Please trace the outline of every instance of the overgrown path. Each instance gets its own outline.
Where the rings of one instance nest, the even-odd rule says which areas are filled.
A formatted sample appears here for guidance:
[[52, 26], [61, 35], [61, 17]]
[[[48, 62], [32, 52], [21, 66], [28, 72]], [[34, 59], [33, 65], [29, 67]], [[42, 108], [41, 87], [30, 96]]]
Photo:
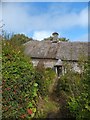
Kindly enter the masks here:
[[[50, 118], [54, 118], [58, 117], [57, 114], [58, 113], [60, 113], [60, 106], [58, 102], [56, 101], [58, 100], [55, 100], [53, 92], [55, 89], [57, 85], [58, 79], [57, 77], [56, 80], [55, 78], [50, 86], [49, 91], [49, 95], [47, 96], [43, 99], [43, 98], [39, 96], [38, 109], [42, 112], [39, 114], [43, 114], [44, 112], [44, 116], [41, 117]], [[60, 114], [59, 115], [60, 117]]]

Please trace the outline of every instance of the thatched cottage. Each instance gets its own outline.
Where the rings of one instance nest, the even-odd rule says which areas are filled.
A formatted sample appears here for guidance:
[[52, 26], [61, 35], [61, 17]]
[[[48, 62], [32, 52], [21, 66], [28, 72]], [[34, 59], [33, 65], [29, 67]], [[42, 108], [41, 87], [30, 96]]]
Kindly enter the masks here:
[[45, 68], [49, 67], [55, 70], [58, 76], [60, 76], [60, 74], [64, 74], [66, 71], [65, 67], [64, 62], [70, 63], [72, 65], [72, 69], [76, 72], [82, 73], [80, 72], [82, 71], [78, 65], [78, 61], [80, 57], [81, 56], [85, 56], [87, 59], [88, 55], [88, 43], [86, 42], [64, 42], [58, 41], [58, 36], [57, 38], [58, 34], [56, 33], [54, 33], [53, 36], [54, 37], [52, 41], [46, 40], [48, 41], [38, 41], [36, 40], [30, 41], [24, 44], [25, 46], [25, 54], [31, 57], [33, 65], [36, 66], [37, 66], [40, 61], [43, 61], [43, 65], [44, 63]]

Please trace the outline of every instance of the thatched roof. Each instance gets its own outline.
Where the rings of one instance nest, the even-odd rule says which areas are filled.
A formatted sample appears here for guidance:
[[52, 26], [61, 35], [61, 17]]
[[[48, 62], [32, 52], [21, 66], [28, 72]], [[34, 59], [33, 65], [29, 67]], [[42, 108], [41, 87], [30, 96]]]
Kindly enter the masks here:
[[86, 42], [61, 42], [53, 43], [50, 41], [30, 41], [24, 44], [25, 46], [25, 54], [31, 57], [32, 58], [37, 58], [50, 59], [54, 59], [69, 60], [78, 60], [78, 58], [82, 55], [86, 56], [87, 58], [88, 56], [88, 43]]

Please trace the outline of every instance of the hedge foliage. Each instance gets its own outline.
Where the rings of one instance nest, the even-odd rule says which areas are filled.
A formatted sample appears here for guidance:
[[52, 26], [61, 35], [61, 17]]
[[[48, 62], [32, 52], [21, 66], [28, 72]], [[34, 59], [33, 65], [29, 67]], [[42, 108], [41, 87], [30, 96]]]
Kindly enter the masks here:
[[61, 98], [66, 98], [62, 100], [64, 104], [61, 106], [64, 106], [60, 109], [62, 110], [66, 110], [70, 111], [65, 114], [68, 117], [72, 117], [76, 119], [74, 120], [85, 120], [83, 119], [89, 120], [90, 116], [90, 61], [87, 61], [87, 64], [84, 60], [83, 62], [84, 57], [79, 63], [81, 66], [84, 65], [84, 71], [80, 74], [76, 73], [69, 69], [68, 68], [68, 72], [63, 76], [62, 75], [58, 81], [57, 88], [56, 86], [56, 91], [55, 91], [58, 98], [63, 99]]
[[29, 59], [25, 56], [24, 55], [20, 47], [18, 46], [13, 45], [11, 41], [5, 41], [7, 40], [3, 41], [2, 48], [3, 48], [2, 51], [2, 74], [3, 78], [2, 83], [3, 91], [2, 95], [3, 95], [3, 119], [11, 117], [12, 119], [21, 118], [27, 117], [25, 118], [33, 117], [36, 111], [35, 100], [36, 95], [37, 97], [38, 85], [35, 81], [35, 71], [32, 65], [32, 64]]
[[80, 85], [82, 89], [78, 92], [81, 93], [77, 95], [79, 96], [75, 96], [69, 98], [71, 99], [68, 101], [68, 106], [71, 112], [76, 118], [76, 120], [85, 120], [83, 119], [89, 120], [90, 118], [90, 61], [87, 62], [89, 63], [85, 65], [85, 69], [84, 72], [83, 77], [80, 82]]

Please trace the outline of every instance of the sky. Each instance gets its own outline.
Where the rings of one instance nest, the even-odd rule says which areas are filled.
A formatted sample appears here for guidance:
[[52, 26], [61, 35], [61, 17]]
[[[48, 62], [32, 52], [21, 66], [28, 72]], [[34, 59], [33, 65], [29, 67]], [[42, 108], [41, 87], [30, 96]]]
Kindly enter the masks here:
[[[22, 33], [29, 37], [31, 37], [38, 40], [42, 40], [52, 35], [53, 32], [57, 32], [59, 33], [59, 37], [65, 37], [71, 41], [88, 41], [88, 2], [73, 2], [75, 1], [71, 2], [20, 2], [12, 2], [15, 0], [10, 0], [10, 2], [7, 2], [7, 0], [4, 0], [0, 6], [0, 10], [2, 7], [2, 12], [0, 12], [1, 15], [2, 13], [2, 18], [0, 17], [1, 21], [2, 19], [4, 24], [5, 24], [3, 28], [7, 33]], [[58, 1], [60, 0], [56, 0]]]

